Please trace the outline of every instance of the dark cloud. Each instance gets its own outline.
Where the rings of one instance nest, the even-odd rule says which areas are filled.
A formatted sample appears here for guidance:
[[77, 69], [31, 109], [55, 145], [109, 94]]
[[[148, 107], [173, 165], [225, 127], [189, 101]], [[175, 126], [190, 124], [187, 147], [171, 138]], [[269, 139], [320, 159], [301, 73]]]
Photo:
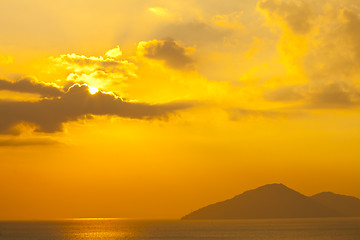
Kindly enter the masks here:
[[298, 85], [283, 87], [276, 89], [271, 91], [265, 92], [264, 96], [265, 100], [286, 102], [298, 101], [302, 101], [304, 108], [330, 109], [347, 108], [352, 107], [360, 104], [360, 93], [355, 90], [355, 88], [343, 83], [332, 82], [332, 83], [323, 84], [315, 86], [315, 84], [309, 85]]
[[265, 110], [247, 109], [239, 108], [229, 109], [228, 111], [230, 115], [230, 119], [236, 121], [243, 118], [248, 117], [252, 117], [271, 118], [276, 118], [287, 117], [291, 115], [295, 115], [288, 110], [284, 109], [274, 110]]
[[315, 108], [345, 108], [352, 107], [360, 103], [359, 99], [360, 95], [353, 89], [347, 85], [343, 84], [335, 83], [331, 83], [317, 89], [310, 90], [308, 97], [308, 106]]
[[58, 97], [62, 95], [63, 91], [59, 88], [56, 86], [52, 84], [48, 84], [36, 81], [35, 79], [28, 77], [27, 77], [14, 82], [0, 79], [0, 90], [6, 90], [18, 92], [39, 94], [44, 97]]
[[76, 84], [70, 88], [62, 97], [51, 99], [43, 99], [37, 102], [20, 102], [0, 101], [0, 116], [0, 133], [14, 133], [13, 130], [17, 124], [25, 123], [34, 124], [36, 127], [36, 131], [43, 132], [54, 132], [62, 130], [62, 124], [69, 121], [74, 121], [82, 117], [89, 115], [114, 115], [125, 118], [144, 119], [150, 119], [166, 115], [177, 110], [188, 107], [188, 104], [174, 104], [152, 105], [142, 103], [126, 102], [119, 98], [113, 95], [99, 92], [91, 96], [88, 90], [88, 86]]
[[144, 56], [152, 59], [163, 60], [167, 66], [172, 68], [179, 69], [183, 70], [192, 69], [194, 63], [193, 59], [188, 56], [184, 47], [180, 46], [177, 42], [172, 39], [165, 40], [157, 40], [146, 42], [145, 44], [141, 45], [143, 49], [142, 50]]
[[32, 146], [38, 146], [51, 145], [55, 145], [60, 144], [59, 142], [53, 139], [47, 138], [28, 138], [20, 139], [13, 138], [9, 139], [0, 139], [0, 147], [13, 147]]
[[360, 18], [359, 14], [353, 11], [349, 10], [345, 10], [341, 13], [345, 19], [346, 20], [344, 25], [340, 30], [340, 36], [343, 36], [346, 44], [351, 47], [351, 51], [354, 55], [354, 66], [355, 64], [357, 68], [360, 64], [360, 33], [359, 29], [360, 23]]
[[312, 27], [312, 22], [314, 15], [309, 6], [303, 1], [296, 1], [292, 0], [288, 1], [282, 0], [281, 1], [277, 0], [263, 0], [265, 1], [260, 1], [258, 6], [262, 9], [267, 11], [270, 15], [276, 15], [283, 19], [292, 30], [297, 33], [304, 34], [310, 31]]
[[329, 23], [322, 23], [327, 26], [323, 26], [319, 27], [319, 37], [315, 40], [319, 42], [309, 49], [308, 53], [304, 58], [305, 73], [315, 81], [332, 79], [337, 78], [350, 83], [359, 74], [360, 60], [360, 33], [359, 29], [360, 23], [360, 9], [354, 9], [352, 10], [346, 9], [344, 10], [338, 10], [331, 18], [329, 17]]
[[271, 90], [264, 93], [264, 98], [267, 100], [272, 101], [291, 102], [302, 100], [304, 98], [303, 93], [303, 86], [284, 86], [286, 87], [281, 87], [274, 90]]

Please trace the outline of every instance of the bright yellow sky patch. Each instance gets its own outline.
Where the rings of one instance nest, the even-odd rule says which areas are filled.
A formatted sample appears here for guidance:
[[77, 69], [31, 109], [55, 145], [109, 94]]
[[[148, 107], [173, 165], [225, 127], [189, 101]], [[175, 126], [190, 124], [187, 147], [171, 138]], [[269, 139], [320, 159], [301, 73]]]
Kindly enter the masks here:
[[152, 8], [147, 9], [151, 12], [156, 15], [161, 17], [165, 17], [169, 16], [169, 13], [167, 9], [166, 8], [156, 7], [150, 7]]

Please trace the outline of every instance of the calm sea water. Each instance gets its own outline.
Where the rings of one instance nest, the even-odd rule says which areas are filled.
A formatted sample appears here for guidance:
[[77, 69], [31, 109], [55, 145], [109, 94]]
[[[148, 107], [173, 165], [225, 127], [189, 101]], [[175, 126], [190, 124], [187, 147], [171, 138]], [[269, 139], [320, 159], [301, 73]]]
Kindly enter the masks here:
[[203, 239], [216, 240], [220, 239], [255, 240], [360, 240], [360, 218], [353, 219], [303, 219], [281, 220], [256, 220], [222, 221], [181, 221], [173, 220], [163, 221], [157, 220], [153, 221], [143, 220], [71, 220], [39, 222], [0, 222], [0, 240], [74, 240], [93, 239], [106, 240], [110, 239], [129, 240], [153, 240], [157, 239], [168, 240], [186, 240]]

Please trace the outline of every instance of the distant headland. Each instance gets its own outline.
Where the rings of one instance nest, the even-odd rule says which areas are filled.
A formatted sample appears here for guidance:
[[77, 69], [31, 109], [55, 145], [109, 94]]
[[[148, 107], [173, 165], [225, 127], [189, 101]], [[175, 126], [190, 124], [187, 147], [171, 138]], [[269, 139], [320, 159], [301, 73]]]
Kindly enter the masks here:
[[199, 209], [184, 216], [181, 220], [205, 220], [228, 219], [254, 219], [299, 218], [317, 218], [340, 217], [360, 217], [360, 199], [354, 197], [341, 195], [327, 192], [317, 194], [309, 197], [289, 188], [282, 184], [271, 184], [247, 191], [231, 199], [209, 205]]

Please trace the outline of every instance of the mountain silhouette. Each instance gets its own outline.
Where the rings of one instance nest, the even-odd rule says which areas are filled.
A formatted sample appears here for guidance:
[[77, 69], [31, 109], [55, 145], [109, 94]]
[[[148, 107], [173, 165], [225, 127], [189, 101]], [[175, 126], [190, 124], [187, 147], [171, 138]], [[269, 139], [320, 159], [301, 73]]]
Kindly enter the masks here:
[[190, 213], [182, 218], [183, 220], [212, 219], [259, 219], [282, 218], [307, 218], [330, 217], [342, 217], [344, 215], [324, 205], [312, 198], [306, 196], [289, 188], [282, 184], [269, 184], [256, 189], [247, 191], [242, 194], [238, 195], [231, 199], [216, 203], [205, 207]]
[[356, 198], [357, 197], [348, 196], [337, 194], [330, 192], [324, 192], [311, 196], [311, 198], [317, 201], [327, 207], [333, 209], [339, 213], [347, 217], [360, 217], [360, 199]]

